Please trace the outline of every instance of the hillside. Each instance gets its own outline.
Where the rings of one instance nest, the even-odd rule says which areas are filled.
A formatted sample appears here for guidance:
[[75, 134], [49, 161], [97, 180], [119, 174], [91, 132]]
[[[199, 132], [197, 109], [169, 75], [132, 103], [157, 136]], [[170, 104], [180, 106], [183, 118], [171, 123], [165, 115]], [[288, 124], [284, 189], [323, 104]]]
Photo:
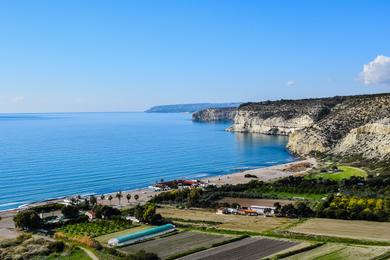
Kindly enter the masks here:
[[194, 113], [194, 112], [206, 109], [213, 108], [236, 108], [241, 104], [239, 103], [196, 103], [194, 104], [181, 104], [167, 105], [155, 106], [145, 111], [145, 112], [150, 113], [186, 113], [184, 112], [190, 113]]
[[243, 104], [237, 109], [225, 114], [223, 110], [217, 109], [198, 112], [197, 120], [208, 121], [217, 118], [222, 121], [224, 114], [228, 119], [234, 114], [233, 125], [226, 130], [230, 131], [260, 133], [271, 135], [289, 135], [289, 141], [287, 147], [293, 152], [299, 155], [328, 155], [359, 159], [379, 160], [385, 162], [390, 160], [390, 93], [385, 94], [350, 96], [294, 100], [269, 101]]

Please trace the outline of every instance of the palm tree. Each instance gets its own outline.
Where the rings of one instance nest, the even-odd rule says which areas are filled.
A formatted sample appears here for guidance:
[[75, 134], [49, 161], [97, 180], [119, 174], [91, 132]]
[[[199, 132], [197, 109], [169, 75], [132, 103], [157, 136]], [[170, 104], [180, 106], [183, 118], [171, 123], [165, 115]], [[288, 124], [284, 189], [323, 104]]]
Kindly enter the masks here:
[[126, 196], [128, 203], [130, 203], [131, 195], [132, 194], [127, 194]]
[[110, 207], [111, 205], [111, 201], [113, 198], [111, 194], [110, 196], [109, 194], [108, 199], [110, 203]]
[[139, 199], [139, 195], [137, 194], [136, 195], [135, 193], [134, 198], [136, 201]]
[[90, 197], [90, 202], [92, 205], [96, 205], [97, 203], [97, 198], [93, 195], [91, 196]]
[[102, 205], [105, 198], [105, 195], [103, 194], [101, 194], [100, 198], [102, 202]]
[[121, 199], [123, 196], [121, 191], [120, 191], [116, 194], [116, 198], [118, 198], [119, 204], [120, 206], [121, 204]]

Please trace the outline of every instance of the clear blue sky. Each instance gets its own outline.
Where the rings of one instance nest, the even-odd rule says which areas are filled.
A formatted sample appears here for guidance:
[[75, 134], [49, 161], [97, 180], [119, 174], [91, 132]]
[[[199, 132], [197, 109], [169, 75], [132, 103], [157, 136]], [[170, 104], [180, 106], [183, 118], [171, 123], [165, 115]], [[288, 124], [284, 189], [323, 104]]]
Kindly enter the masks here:
[[[390, 92], [389, 84], [363, 84], [359, 77], [364, 65], [372, 61], [379, 55], [390, 56], [390, 1], [247, 1], [243, 0], [147, 1], [86, 1], [66, 0], [30, 1], [6, 0], [0, 2], [0, 112], [91, 111], [137, 111], [159, 104], [205, 102], [254, 101], [270, 99], [314, 97], [382, 92]], [[382, 76], [388, 76], [388, 66], [382, 69]]]

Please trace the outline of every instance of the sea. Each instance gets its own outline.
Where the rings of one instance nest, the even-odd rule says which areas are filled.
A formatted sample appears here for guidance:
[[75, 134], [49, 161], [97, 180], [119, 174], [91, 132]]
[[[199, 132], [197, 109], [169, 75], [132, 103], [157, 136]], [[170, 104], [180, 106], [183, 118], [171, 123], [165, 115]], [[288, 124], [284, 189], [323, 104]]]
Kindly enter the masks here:
[[0, 211], [16, 208], [34, 202], [68, 196], [99, 194], [147, 187], [157, 181], [183, 178], [196, 179], [227, 174], [243, 170], [269, 166], [293, 161], [294, 157], [285, 148], [287, 137], [244, 133], [232, 133], [225, 130], [232, 122], [205, 123], [193, 122], [190, 114], [170, 113], [132, 113], [59, 113], [37, 114], [0, 114]]

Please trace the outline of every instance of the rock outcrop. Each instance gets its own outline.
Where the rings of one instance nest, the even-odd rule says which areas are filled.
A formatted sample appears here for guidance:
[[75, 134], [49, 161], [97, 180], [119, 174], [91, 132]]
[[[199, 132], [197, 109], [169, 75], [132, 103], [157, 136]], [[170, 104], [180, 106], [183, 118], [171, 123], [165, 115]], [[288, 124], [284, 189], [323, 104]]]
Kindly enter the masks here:
[[197, 112], [192, 115], [192, 119], [195, 121], [203, 122], [218, 121], [232, 121], [237, 113], [237, 109], [235, 108], [208, 108], [210, 109], [205, 109]]
[[289, 135], [289, 141], [287, 147], [293, 152], [299, 155], [306, 155], [325, 154], [346, 157], [352, 156], [364, 159], [390, 160], [390, 94], [378, 94], [374, 95], [351, 96], [315, 99], [268, 101], [264, 102], [242, 104], [237, 110], [234, 117], [234, 123], [227, 131], [251, 132], [274, 135]]
[[329, 112], [334, 106], [340, 102], [340, 98], [329, 98], [327, 99], [314, 99], [292, 100], [269, 101], [257, 103], [247, 103], [240, 106], [234, 119], [234, 124], [227, 130], [230, 131], [259, 133], [273, 135], [288, 135], [297, 130], [310, 126], [320, 118]]
[[358, 156], [365, 159], [372, 159], [385, 160], [390, 159], [390, 94], [384, 94], [382, 95], [373, 95], [349, 97], [332, 109], [328, 114], [321, 118], [312, 125], [295, 132], [290, 135], [288, 146], [289, 149], [298, 154], [305, 155], [318, 153], [322, 153], [343, 156], [343, 157]]

